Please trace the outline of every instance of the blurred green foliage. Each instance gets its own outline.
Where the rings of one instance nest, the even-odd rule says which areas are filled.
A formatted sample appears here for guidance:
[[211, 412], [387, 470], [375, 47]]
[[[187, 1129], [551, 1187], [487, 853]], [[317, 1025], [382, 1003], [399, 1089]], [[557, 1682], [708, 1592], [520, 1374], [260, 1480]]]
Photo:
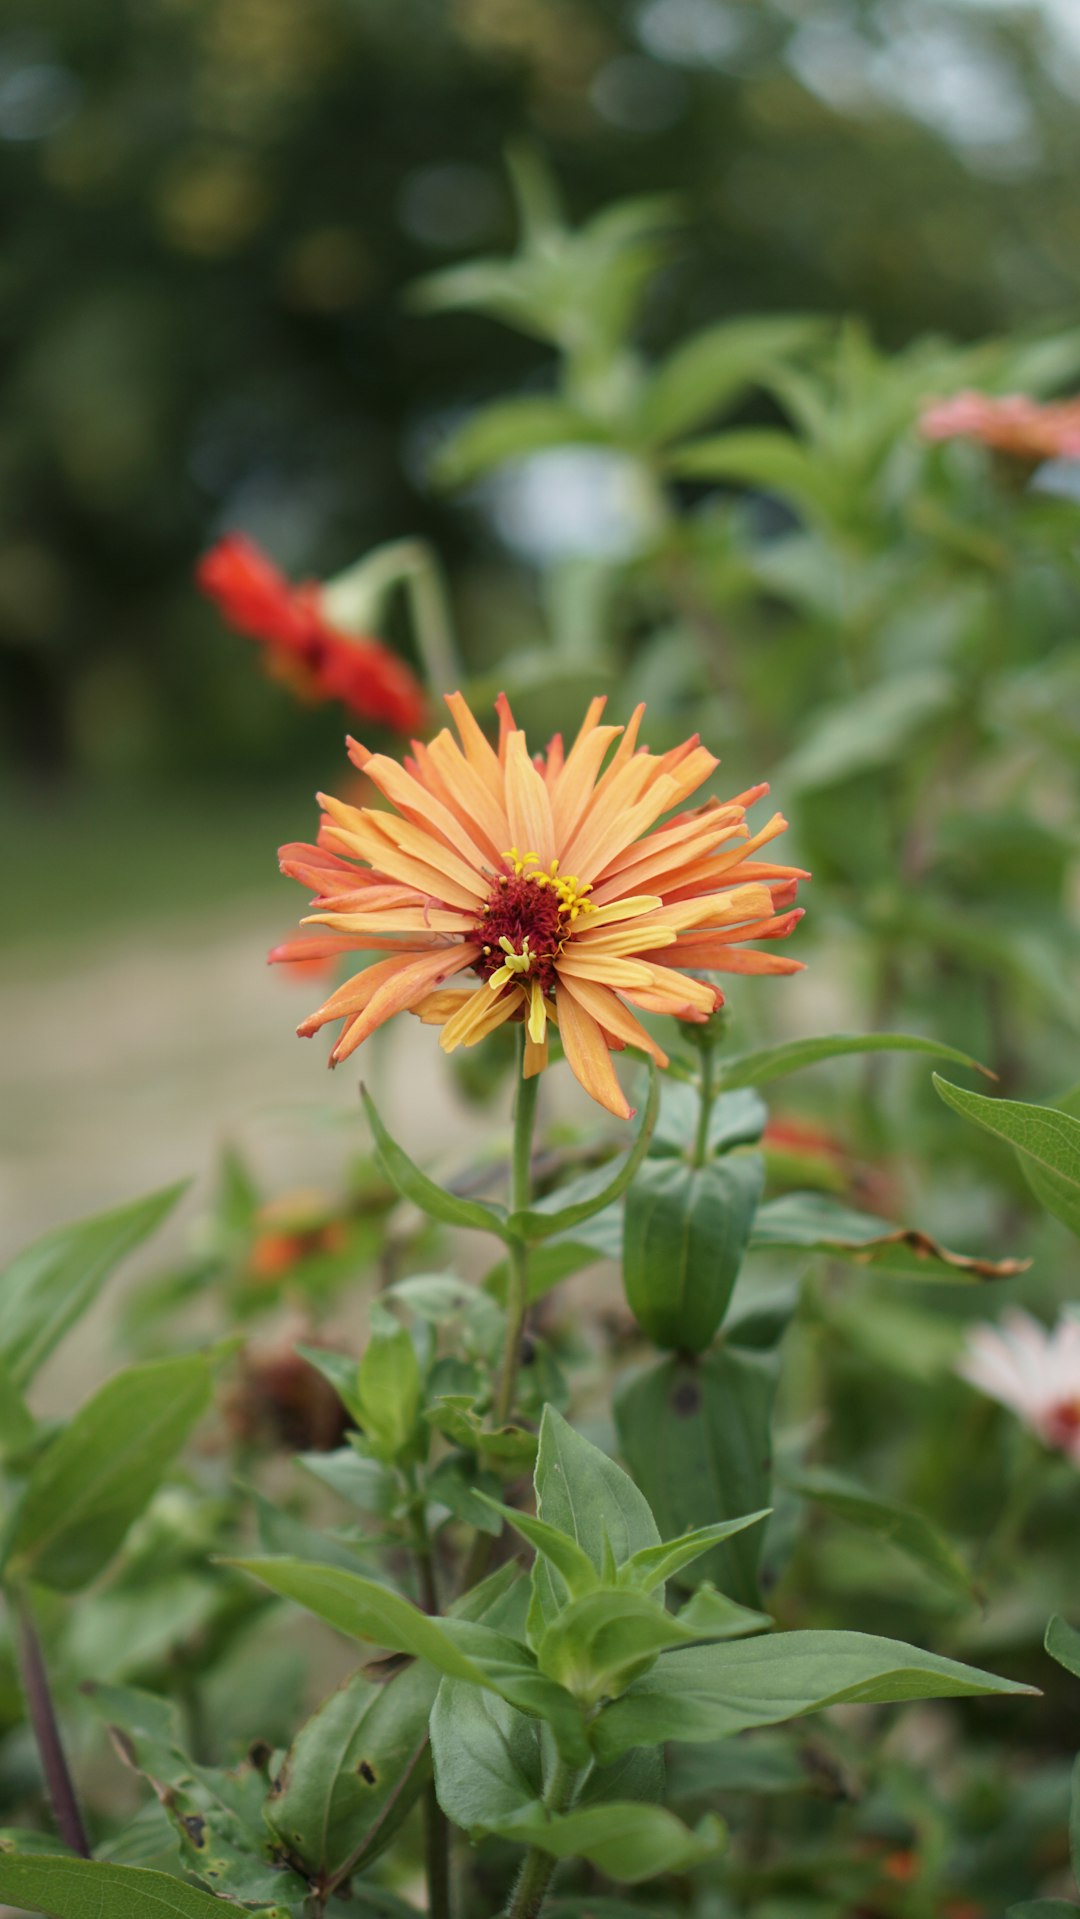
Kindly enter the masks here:
[[458, 410], [509, 389], [534, 390], [543, 363], [536, 342], [454, 315], [433, 326], [402, 303], [406, 283], [464, 252], [505, 249], [515, 230], [500, 154], [523, 136], [551, 154], [576, 217], [629, 192], [674, 194], [684, 215], [640, 318], [639, 335], [657, 349], [704, 322], [752, 311], [858, 313], [891, 346], [936, 327], [964, 337], [1052, 316], [1074, 288], [1080, 51], [1067, 6], [989, 7], [901, 0], [393, 0], [9, 0], [0, 29], [5, 404], [0, 449], [0, 668], [6, 762], [38, 774], [259, 777], [289, 756], [322, 765], [340, 731], [337, 714], [297, 715], [191, 593], [190, 564], [212, 533], [239, 521], [296, 571], [327, 573], [387, 537], [427, 532], [457, 564], [468, 626], [497, 606], [511, 630], [528, 619], [520, 594], [505, 600], [505, 554], [488, 525], [431, 492], [426, 454]]

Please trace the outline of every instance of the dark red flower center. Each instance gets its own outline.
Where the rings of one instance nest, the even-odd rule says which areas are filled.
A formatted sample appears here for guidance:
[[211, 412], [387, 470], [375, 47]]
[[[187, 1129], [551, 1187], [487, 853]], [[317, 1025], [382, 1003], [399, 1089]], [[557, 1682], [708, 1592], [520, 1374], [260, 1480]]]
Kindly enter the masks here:
[[507, 963], [509, 956], [528, 956], [530, 965], [519, 968], [523, 984], [527, 979], [539, 979], [545, 992], [553, 990], [555, 979], [555, 963], [569, 930], [566, 915], [560, 912], [559, 896], [552, 885], [538, 883], [535, 875], [504, 870], [498, 877], [476, 927], [476, 937], [482, 944], [482, 954], [473, 970], [486, 980]]

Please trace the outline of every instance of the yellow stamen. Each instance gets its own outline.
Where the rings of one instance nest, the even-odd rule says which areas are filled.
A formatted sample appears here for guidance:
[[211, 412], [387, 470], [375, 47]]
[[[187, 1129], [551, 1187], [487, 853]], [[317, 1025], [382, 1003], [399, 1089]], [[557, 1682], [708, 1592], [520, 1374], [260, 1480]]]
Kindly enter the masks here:
[[521, 954], [516, 952], [510, 939], [505, 935], [500, 937], [499, 946], [506, 956], [503, 965], [490, 976], [488, 983], [491, 989], [496, 991], [519, 975], [526, 974], [531, 970], [534, 960], [527, 935], [523, 940]]
[[[538, 863], [538, 855], [534, 852], [528, 852], [521, 854], [516, 846], [512, 846], [504, 851], [503, 858], [510, 862], [515, 876], [519, 877], [524, 873], [527, 866]], [[526, 876], [530, 878], [537, 877], [531, 874]]]
[[544, 1043], [546, 1036], [547, 1010], [542, 985], [538, 979], [533, 979], [530, 990], [530, 1005], [527, 1024], [530, 1039], [538, 1046]]
[[526, 876], [539, 887], [552, 887], [555, 891], [559, 913], [567, 916], [572, 924], [582, 913], [596, 910], [592, 902], [586, 897], [593, 889], [593, 883], [584, 883], [575, 875], [559, 876], [559, 859], [554, 859], [547, 870], [539, 870]]

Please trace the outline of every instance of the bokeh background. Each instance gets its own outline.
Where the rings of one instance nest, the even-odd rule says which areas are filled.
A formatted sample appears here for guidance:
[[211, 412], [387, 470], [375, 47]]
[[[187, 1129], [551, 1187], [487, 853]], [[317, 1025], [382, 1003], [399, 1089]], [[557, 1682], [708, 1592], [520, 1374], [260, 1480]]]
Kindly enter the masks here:
[[208, 1162], [213, 1137], [245, 1132], [268, 1177], [316, 1166], [326, 1139], [295, 1113], [326, 1098], [314, 1058], [290, 1036], [305, 991], [261, 972], [261, 950], [294, 916], [293, 892], [275, 876], [274, 845], [308, 831], [312, 792], [340, 764], [341, 712], [296, 707], [193, 591], [193, 562], [215, 535], [239, 524], [298, 574], [329, 574], [378, 542], [419, 532], [444, 554], [472, 664], [531, 643], [538, 617], [537, 561], [590, 538], [588, 514], [568, 530], [557, 492], [496, 477], [479, 496], [445, 497], [429, 481], [430, 451], [470, 406], [543, 377], [547, 349], [482, 317], [414, 311], [409, 284], [464, 255], [510, 248], [515, 226], [502, 155], [509, 143], [529, 142], [549, 158], [576, 219], [629, 192], [674, 192], [684, 221], [643, 315], [641, 343], [655, 352], [705, 321], [757, 311], [860, 314], [887, 348], [939, 330], [960, 340], [1072, 318], [1080, 243], [1080, 13], [1066, 0], [244, 0], [8, 0], [0, 22], [3, 404], [0, 432], [0, 641], [3, 922], [0, 1079], [6, 1241]]

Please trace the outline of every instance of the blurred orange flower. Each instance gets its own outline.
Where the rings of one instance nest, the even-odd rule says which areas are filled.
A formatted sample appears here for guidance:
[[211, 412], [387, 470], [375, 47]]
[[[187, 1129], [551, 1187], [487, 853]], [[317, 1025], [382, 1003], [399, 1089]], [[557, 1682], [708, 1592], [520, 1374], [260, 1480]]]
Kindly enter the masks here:
[[199, 562], [196, 576], [199, 587], [216, 604], [228, 624], [266, 647], [268, 668], [302, 697], [315, 700], [336, 699], [353, 712], [407, 734], [424, 723], [426, 705], [422, 689], [408, 666], [378, 640], [353, 637], [335, 628], [322, 613], [322, 588], [315, 580], [292, 585], [249, 538], [233, 533], [220, 540]]
[[986, 446], [1021, 459], [1037, 463], [1046, 459], [1080, 457], [1080, 399], [1044, 405], [1022, 395], [992, 396], [969, 390], [926, 406], [920, 415], [920, 428], [924, 437], [937, 442], [959, 437], [977, 440]]
[[[548, 1021], [557, 1025], [566, 1059], [587, 1093], [618, 1117], [632, 1116], [611, 1064], [611, 1051], [634, 1045], [665, 1066], [667, 1057], [630, 1008], [702, 1022], [723, 1002], [719, 988], [688, 971], [786, 974], [800, 969], [800, 961], [746, 948], [746, 941], [782, 939], [803, 915], [791, 906], [803, 871], [751, 857], [787, 826], [778, 813], [751, 838], [745, 812], [767, 787], [676, 813], [719, 764], [694, 738], [660, 756], [636, 746], [645, 707], [639, 705], [626, 729], [600, 724], [604, 699], [594, 699], [569, 753], [558, 735], [533, 759], [504, 696], [499, 696], [499, 749], [492, 748], [460, 693], [447, 697], [461, 743], [446, 728], [401, 765], [349, 741], [350, 757], [397, 811], [354, 807], [320, 794], [323, 816], [317, 845], [292, 844], [281, 850], [282, 870], [314, 889], [316, 909], [305, 923], [327, 927], [333, 942], [387, 955], [346, 982], [297, 1030], [307, 1037], [336, 1019], [345, 1022], [330, 1056], [338, 1064], [396, 1012], [409, 1010], [442, 1029], [443, 1050], [472, 1045], [507, 1021], [525, 1023], [525, 1075], [537, 1074], [548, 1064]], [[308, 945], [303, 939], [275, 948], [271, 960], [294, 962]], [[445, 982], [466, 972], [481, 984], [448, 990]]]

